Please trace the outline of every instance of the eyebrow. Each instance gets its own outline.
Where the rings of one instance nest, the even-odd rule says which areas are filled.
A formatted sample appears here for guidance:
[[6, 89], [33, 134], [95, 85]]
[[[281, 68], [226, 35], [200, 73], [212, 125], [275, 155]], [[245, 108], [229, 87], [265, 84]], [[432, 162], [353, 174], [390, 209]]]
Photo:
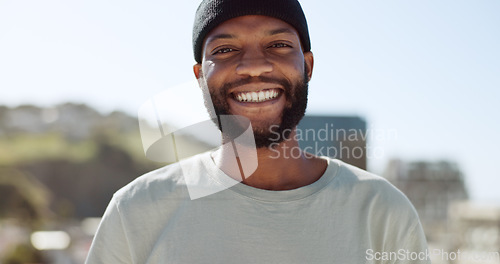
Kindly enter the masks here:
[[284, 33], [289, 34], [294, 34], [294, 31], [292, 29], [288, 28], [279, 28], [277, 29], [271, 30], [267, 32], [267, 35], [275, 35]]
[[236, 37], [235, 35], [231, 34], [222, 33], [220, 34], [216, 34], [218, 35], [211, 36], [207, 39], [207, 43], [208, 43], [221, 39], [235, 39]]

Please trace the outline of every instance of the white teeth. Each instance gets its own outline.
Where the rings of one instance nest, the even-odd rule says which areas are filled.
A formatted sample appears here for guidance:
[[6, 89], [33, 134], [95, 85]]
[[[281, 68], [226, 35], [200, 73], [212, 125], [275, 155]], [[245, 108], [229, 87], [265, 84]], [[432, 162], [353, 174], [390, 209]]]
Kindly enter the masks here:
[[256, 92], [252, 92], [251, 94], [252, 98], [252, 102], [257, 102], [258, 100], [258, 94]]
[[261, 91], [258, 93], [259, 101], [261, 101], [265, 100], [265, 95], [263, 91]]
[[268, 90], [256, 92], [244, 92], [236, 94], [235, 99], [241, 102], [261, 102], [269, 100], [276, 98], [279, 94], [279, 92], [275, 89], [270, 89], [272, 90]]

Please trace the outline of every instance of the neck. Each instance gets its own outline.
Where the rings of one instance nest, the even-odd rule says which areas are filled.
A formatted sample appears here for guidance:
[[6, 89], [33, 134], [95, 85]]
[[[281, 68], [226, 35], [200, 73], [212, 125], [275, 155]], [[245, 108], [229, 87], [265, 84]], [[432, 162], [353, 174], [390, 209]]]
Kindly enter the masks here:
[[287, 190], [294, 189], [311, 184], [320, 178], [326, 169], [326, 161], [314, 155], [305, 152], [300, 149], [298, 143], [295, 139], [296, 130], [294, 129], [289, 138], [282, 142], [271, 147], [258, 148], [255, 156], [255, 149], [235, 143], [231, 144], [226, 144], [212, 155], [218, 167], [231, 177], [245, 184], [259, 189], [276, 190]]

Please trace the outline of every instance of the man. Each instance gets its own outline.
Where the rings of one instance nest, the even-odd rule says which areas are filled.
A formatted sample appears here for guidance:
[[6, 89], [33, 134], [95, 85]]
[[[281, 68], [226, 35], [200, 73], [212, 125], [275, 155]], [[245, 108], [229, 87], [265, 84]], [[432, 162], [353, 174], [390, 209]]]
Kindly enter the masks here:
[[[89, 253], [87, 263], [346, 263], [427, 263], [425, 238], [416, 211], [404, 195], [383, 179], [336, 160], [310, 154], [290, 155], [290, 151], [299, 147], [295, 137], [295, 128], [304, 114], [307, 100], [307, 84], [311, 78], [314, 64], [306, 20], [297, 0], [204, 0], [197, 11], [193, 34], [195, 60], [194, 73], [204, 93], [207, 104], [213, 103], [212, 117], [222, 130], [224, 142], [234, 142], [239, 133], [233, 133], [237, 128], [224, 130], [225, 125], [220, 121], [223, 116], [236, 115], [248, 120], [254, 135], [256, 150], [251, 148], [252, 144], [225, 147], [187, 159], [182, 164], [176, 163], [142, 176], [116, 193], [108, 206]], [[225, 187], [216, 192], [198, 199], [190, 199], [183, 173]], [[257, 165], [249, 176], [242, 172], [252, 153], [256, 153]], [[235, 121], [234, 126], [248, 127]]]

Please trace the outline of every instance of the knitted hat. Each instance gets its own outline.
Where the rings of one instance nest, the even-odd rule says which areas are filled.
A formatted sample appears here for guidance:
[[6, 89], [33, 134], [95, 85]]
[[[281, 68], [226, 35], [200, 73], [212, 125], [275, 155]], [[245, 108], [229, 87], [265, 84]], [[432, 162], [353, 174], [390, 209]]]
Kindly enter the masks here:
[[297, 0], [203, 0], [196, 12], [193, 30], [193, 47], [195, 60], [201, 64], [203, 42], [207, 34], [216, 27], [222, 23], [230, 19], [241, 16], [250, 15], [262, 15], [276, 18], [288, 23], [296, 29], [299, 35], [304, 51], [310, 51], [310, 42], [307, 23], [305, 16], [301, 7]]

